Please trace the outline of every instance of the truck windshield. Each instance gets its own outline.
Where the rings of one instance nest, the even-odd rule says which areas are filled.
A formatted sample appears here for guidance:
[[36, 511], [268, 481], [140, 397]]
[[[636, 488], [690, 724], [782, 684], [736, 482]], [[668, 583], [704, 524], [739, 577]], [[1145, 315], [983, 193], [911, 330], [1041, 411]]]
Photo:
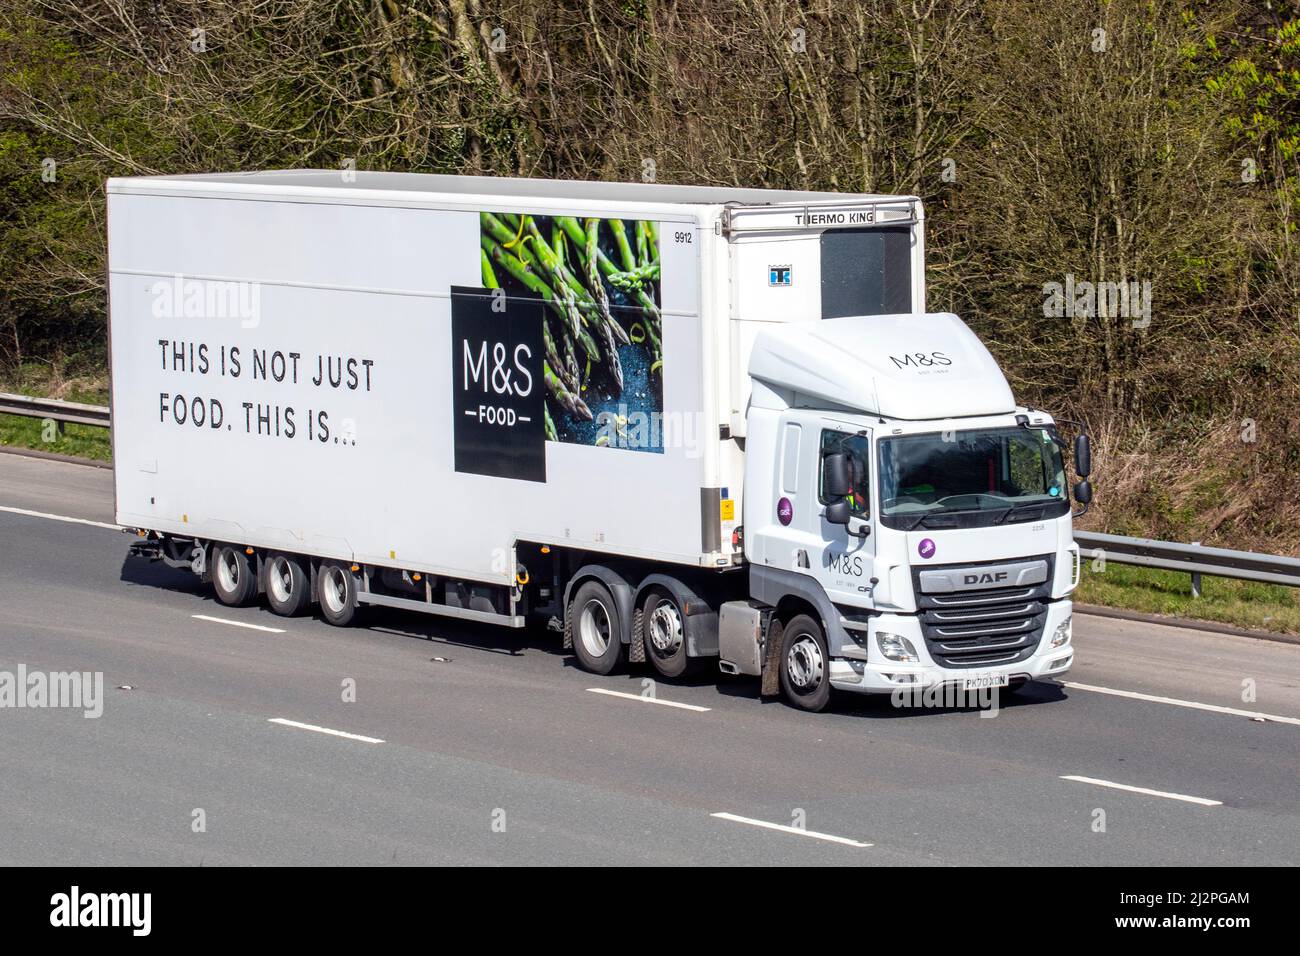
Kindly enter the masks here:
[[888, 526], [907, 530], [914, 527], [971, 527], [1059, 516], [1069, 509], [1060, 447], [1046, 429], [1012, 427], [885, 438], [879, 442], [881, 520]]

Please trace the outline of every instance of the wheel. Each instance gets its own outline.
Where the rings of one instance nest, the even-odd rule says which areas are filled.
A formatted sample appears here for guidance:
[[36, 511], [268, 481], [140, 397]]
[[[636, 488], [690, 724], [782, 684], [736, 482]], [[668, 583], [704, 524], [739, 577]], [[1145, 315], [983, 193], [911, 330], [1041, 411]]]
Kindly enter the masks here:
[[336, 626], [348, 626], [355, 621], [359, 613], [356, 578], [349, 568], [337, 563], [323, 563], [319, 569], [317, 582], [318, 600], [322, 614], [326, 621]]
[[786, 624], [783, 632], [780, 659], [780, 685], [787, 702], [800, 709], [817, 712], [825, 708], [830, 699], [829, 657], [825, 638], [820, 623], [808, 615], [798, 615]]
[[573, 648], [582, 667], [590, 672], [602, 675], [610, 674], [620, 662], [623, 654], [620, 622], [617, 607], [609, 590], [601, 583], [593, 580], [585, 582], [577, 590], [565, 614], [571, 631]]
[[306, 611], [311, 602], [310, 578], [300, 559], [295, 556], [279, 553], [271, 556], [265, 566], [265, 590], [269, 607], [274, 613], [288, 617], [299, 615]]
[[687, 655], [685, 636], [684, 616], [676, 600], [666, 592], [656, 590], [651, 592], [644, 605], [642, 616], [642, 633], [639, 637], [644, 644], [646, 658], [662, 676], [672, 678], [679, 677], [686, 673], [692, 661]]
[[253, 600], [257, 593], [256, 578], [244, 549], [233, 545], [221, 544], [214, 549], [212, 579], [217, 600], [224, 605], [234, 607], [245, 606]]

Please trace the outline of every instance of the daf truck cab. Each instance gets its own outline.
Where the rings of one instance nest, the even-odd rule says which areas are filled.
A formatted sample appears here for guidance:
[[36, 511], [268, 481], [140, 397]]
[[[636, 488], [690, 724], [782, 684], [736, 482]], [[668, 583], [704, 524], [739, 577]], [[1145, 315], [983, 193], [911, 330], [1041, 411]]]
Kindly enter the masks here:
[[[721, 666], [725, 672], [763, 675], [795, 705], [816, 711], [825, 706], [831, 689], [916, 696], [940, 684], [968, 692], [1018, 687], [1031, 679], [1063, 675], [1072, 664], [1070, 593], [1078, 582], [1079, 564], [1061, 437], [1051, 415], [1016, 404], [1005, 377], [986, 348], [956, 315], [939, 313], [860, 316], [777, 326], [757, 336], [750, 358], [751, 392], [747, 418], [743, 547], [749, 570], [749, 599], [724, 604], [720, 617]], [[1084, 505], [1091, 499], [1087, 437], [1077, 439], [1075, 499]]]

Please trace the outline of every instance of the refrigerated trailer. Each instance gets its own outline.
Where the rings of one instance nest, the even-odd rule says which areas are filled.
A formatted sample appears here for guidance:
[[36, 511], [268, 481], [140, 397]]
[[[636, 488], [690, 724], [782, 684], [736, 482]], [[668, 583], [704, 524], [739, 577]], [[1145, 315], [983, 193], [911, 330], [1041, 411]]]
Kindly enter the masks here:
[[[374, 604], [514, 627], [549, 620], [586, 669], [603, 675], [626, 662], [647, 662], [668, 678], [700, 664], [761, 678], [762, 691], [819, 711], [831, 692], [1007, 687], [1067, 671], [1072, 661], [1070, 594], [1079, 576], [1060, 432], [1048, 413], [1017, 404], [993, 356], [955, 314], [925, 312], [924, 211], [917, 197], [362, 172], [291, 171], [111, 179], [107, 184], [112, 425], [117, 521], [137, 535], [136, 552], [200, 574], [228, 606], [263, 600], [279, 615], [319, 612], [330, 624], [349, 625]], [[1089, 501], [1087, 437], [1076, 438], [1076, 501]]]

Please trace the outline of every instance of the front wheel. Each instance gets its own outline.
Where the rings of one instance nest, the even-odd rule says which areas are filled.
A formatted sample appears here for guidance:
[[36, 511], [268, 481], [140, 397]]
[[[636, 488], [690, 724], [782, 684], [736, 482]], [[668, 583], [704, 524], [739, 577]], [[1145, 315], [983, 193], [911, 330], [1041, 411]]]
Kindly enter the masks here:
[[830, 699], [829, 656], [825, 637], [819, 622], [807, 615], [798, 615], [789, 621], [784, 627], [780, 657], [780, 683], [785, 699], [793, 706], [807, 711], [820, 712], [826, 707]]

